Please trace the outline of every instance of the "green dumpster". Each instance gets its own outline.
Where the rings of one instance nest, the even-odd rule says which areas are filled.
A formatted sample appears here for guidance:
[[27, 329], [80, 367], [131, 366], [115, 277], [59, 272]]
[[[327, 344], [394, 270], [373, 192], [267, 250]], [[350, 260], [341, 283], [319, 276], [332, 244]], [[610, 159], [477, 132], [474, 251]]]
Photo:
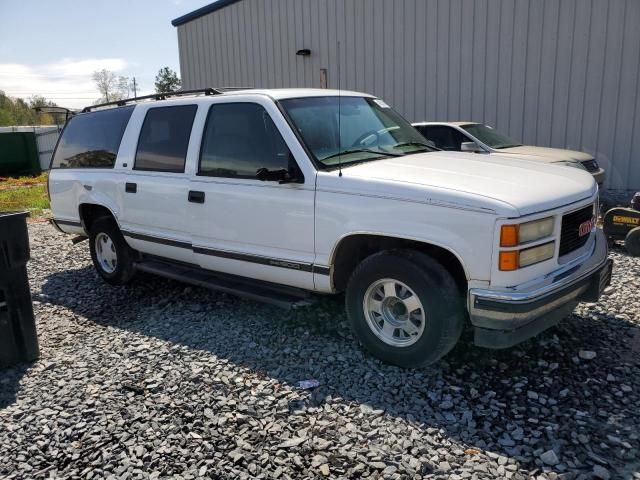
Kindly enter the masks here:
[[0, 368], [6, 367], [19, 362], [32, 361], [39, 357], [39, 349], [36, 328], [26, 265], [30, 257], [29, 239], [26, 220], [28, 213], [0, 213], [0, 281]]
[[34, 132], [8, 132], [6, 133], [0, 133], [0, 175], [37, 174], [41, 172], [35, 134]]

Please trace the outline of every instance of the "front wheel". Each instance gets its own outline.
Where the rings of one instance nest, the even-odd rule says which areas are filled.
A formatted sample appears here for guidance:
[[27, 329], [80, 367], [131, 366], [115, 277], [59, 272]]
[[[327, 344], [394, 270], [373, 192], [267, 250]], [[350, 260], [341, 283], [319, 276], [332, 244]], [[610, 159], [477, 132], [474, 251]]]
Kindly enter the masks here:
[[89, 232], [90, 252], [94, 266], [101, 277], [107, 282], [113, 285], [122, 285], [128, 283], [135, 273], [133, 262], [134, 252], [127, 244], [115, 221], [109, 218], [100, 218], [94, 222]]
[[416, 251], [380, 252], [364, 260], [353, 273], [348, 284], [346, 294], [346, 306], [353, 330], [366, 349], [375, 356], [387, 362], [408, 368], [428, 365], [435, 362], [451, 350], [460, 337], [465, 317], [463, 297], [453, 277], [443, 266], [431, 257]]

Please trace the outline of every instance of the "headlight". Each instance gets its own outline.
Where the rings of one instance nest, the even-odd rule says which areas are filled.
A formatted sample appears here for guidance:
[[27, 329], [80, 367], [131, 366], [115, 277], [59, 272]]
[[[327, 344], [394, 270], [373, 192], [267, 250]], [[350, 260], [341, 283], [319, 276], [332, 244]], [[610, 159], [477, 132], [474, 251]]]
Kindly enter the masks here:
[[522, 250], [503, 251], [499, 253], [499, 269], [502, 271], [511, 271], [548, 260], [549, 259], [553, 258], [555, 251], [555, 241]]
[[519, 267], [523, 267], [544, 261], [553, 257], [555, 250], [555, 242], [550, 242], [545, 244], [519, 251]]
[[554, 227], [554, 217], [548, 217], [542, 219], [524, 223], [517, 225], [503, 225], [501, 228], [500, 247], [514, 247], [526, 243], [541, 239], [552, 235]]
[[[552, 237], [554, 230], [555, 217], [552, 216], [520, 224], [502, 225], [500, 232], [500, 247], [516, 247], [547, 238]], [[531, 265], [553, 258], [555, 251], [555, 241], [549, 241], [549, 242], [529, 248], [514, 250], [504, 250], [499, 252], [499, 269], [502, 271], [511, 271]]]

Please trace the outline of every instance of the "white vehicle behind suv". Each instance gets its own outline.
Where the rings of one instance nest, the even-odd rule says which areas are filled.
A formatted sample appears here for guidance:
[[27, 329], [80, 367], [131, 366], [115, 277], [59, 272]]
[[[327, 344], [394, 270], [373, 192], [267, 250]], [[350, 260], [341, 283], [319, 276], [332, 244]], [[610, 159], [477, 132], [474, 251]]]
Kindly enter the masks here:
[[497, 155], [555, 164], [572, 166], [586, 170], [591, 173], [598, 184], [602, 185], [605, 180], [605, 172], [590, 154], [577, 151], [520, 144], [506, 135], [487, 125], [474, 122], [417, 122], [412, 125], [438, 148], [449, 151], [461, 151], [484, 154]]
[[432, 151], [419, 133], [381, 100], [362, 93], [303, 89], [223, 91], [209, 89], [198, 95], [171, 95], [169, 99], [124, 102], [90, 108], [69, 120], [53, 155], [49, 186], [55, 225], [64, 232], [88, 237], [93, 262], [100, 276], [110, 284], [125, 284], [140, 270], [288, 307], [312, 301], [312, 293], [328, 294], [346, 292], [346, 308], [355, 333], [366, 348], [381, 359], [406, 367], [434, 363], [454, 346], [466, 321], [475, 328], [475, 344], [498, 348], [511, 346], [557, 323], [581, 300], [596, 301], [612, 273], [605, 239], [594, 223], [599, 190], [591, 175], [574, 169], [500, 158], [478, 162], [465, 153]]

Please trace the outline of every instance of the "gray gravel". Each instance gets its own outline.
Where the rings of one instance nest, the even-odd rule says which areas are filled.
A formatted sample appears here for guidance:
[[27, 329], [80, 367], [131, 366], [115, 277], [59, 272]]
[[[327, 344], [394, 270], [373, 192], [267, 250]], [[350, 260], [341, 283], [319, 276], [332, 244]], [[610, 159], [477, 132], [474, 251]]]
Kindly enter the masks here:
[[[325, 300], [311, 308], [292, 313], [150, 276], [142, 276], [127, 288], [109, 287], [98, 279], [90, 263], [86, 242], [72, 247], [70, 240], [45, 224], [31, 224], [32, 259], [29, 268], [42, 354], [38, 362], [0, 371], [0, 478], [326, 478], [640, 478], [640, 379], [640, 259], [629, 258], [620, 248], [611, 253], [616, 262], [612, 286], [600, 304], [581, 304], [572, 317], [537, 338], [515, 348], [498, 352], [473, 347], [467, 338], [436, 366], [412, 372], [383, 364], [362, 352], [349, 331], [340, 298]], [[317, 378], [322, 385], [309, 391], [297, 388], [298, 381]]]

